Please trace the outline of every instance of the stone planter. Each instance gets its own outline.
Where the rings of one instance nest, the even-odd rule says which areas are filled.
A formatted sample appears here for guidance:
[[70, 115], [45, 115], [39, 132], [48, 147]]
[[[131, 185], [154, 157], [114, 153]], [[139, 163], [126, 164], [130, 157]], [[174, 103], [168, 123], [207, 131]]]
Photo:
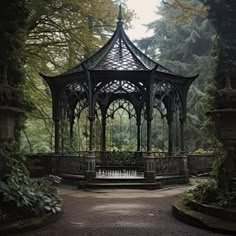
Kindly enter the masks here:
[[222, 207], [218, 207], [210, 205], [203, 204], [194, 200], [191, 200], [189, 203], [190, 208], [194, 210], [199, 211], [205, 214], [221, 218], [222, 219], [231, 221], [236, 222], [236, 211], [231, 209], [227, 209]]

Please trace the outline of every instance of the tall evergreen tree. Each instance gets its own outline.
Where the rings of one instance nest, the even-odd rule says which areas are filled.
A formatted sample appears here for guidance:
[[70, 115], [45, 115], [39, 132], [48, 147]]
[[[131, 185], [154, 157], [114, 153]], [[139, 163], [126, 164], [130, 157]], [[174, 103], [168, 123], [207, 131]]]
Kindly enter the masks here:
[[[214, 67], [214, 58], [211, 54], [216, 35], [214, 30], [207, 18], [207, 14], [203, 10], [202, 4], [193, 0], [191, 3], [191, 9], [201, 9], [201, 14], [197, 15], [192, 13], [190, 17], [186, 18], [186, 16], [182, 15], [183, 8], [167, 7], [165, 3], [161, 5], [157, 13], [158, 19], [150, 24], [148, 25], [148, 29], [153, 30], [153, 36], [141, 40], [137, 42], [142, 49], [153, 58], [168, 68], [180, 74], [185, 75], [199, 74], [199, 76], [191, 87], [188, 96], [188, 108], [186, 134], [186, 143], [187, 150], [191, 151], [202, 148], [207, 148], [207, 141], [203, 132], [202, 131], [202, 125], [205, 118], [204, 102], [202, 101], [211, 78], [211, 68]], [[169, 4], [174, 4], [176, 1], [168, 1]], [[185, 1], [178, 1], [181, 3], [185, 4]]]

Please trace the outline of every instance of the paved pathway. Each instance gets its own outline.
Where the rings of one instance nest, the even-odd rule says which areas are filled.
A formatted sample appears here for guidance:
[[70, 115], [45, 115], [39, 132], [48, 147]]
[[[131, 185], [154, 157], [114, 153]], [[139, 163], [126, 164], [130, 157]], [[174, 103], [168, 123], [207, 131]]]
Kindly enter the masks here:
[[82, 191], [70, 189], [61, 189], [60, 192], [64, 201], [64, 213], [61, 219], [55, 223], [49, 225], [37, 230], [32, 231], [28, 233], [13, 234], [19, 236], [105, 236], [165, 236], [185, 236], [208, 236], [219, 235], [190, 226], [178, 221], [172, 216], [171, 209], [172, 204], [186, 188], [185, 186], [172, 187], [160, 190], [104, 190]]

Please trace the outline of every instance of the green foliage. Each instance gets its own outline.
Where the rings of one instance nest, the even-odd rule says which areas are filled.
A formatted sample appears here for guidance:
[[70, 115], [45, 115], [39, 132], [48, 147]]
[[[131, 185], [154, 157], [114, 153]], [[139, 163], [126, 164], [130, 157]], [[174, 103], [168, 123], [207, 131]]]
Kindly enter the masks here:
[[[208, 154], [209, 152], [210, 151], [205, 150], [200, 148], [200, 149], [195, 150], [193, 153], [196, 154]], [[210, 152], [210, 153], [211, 153], [212, 152]]]
[[192, 194], [193, 199], [199, 202], [204, 204], [208, 204], [221, 207], [231, 207], [236, 205], [236, 194], [235, 192], [227, 193], [223, 192], [218, 186], [217, 182], [213, 180], [209, 180], [207, 181], [201, 182], [196, 185], [188, 190], [188, 192]]
[[0, 182], [0, 195], [1, 201], [11, 205], [16, 208], [20, 211], [26, 212], [35, 215], [42, 214], [46, 212], [55, 214], [61, 210], [61, 201], [58, 196], [57, 189], [53, 185], [54, 183], [58, 183], [59, 179], [56, 177], [46, 179], [34, 180], [29, 177], [29, 174], [24, 164], [21, 154], [17, 153], [15, 149], [15, 144], [11, 145], [5, 145], [1, 147], [0, 157], [4, 162], [6, 166], [6, 171], [4, 176]]
[[189, 190], [190, 193], [192, 193], [194, 200], [198, 201], [202, 203], [213, 203], [217, 201], [219, 194], [219, 190], [215, 181], [211, 180], [207, 181], [206, 181], [199, 183], [190, 189]]
[[185, 23], [195, 16], [201, 15], [205, 15], [206, 13], [205, 7], [206, 9], [206, 7], [197, 0], [191, 0], [193, 1], [185, 0], [166, 0], [161, 2], [164, 4], [166, 12], [173, 11], [174, 9], [178, 12], [177, 13], [175, 17], [175, 22], [179, 24], [181, 24]]

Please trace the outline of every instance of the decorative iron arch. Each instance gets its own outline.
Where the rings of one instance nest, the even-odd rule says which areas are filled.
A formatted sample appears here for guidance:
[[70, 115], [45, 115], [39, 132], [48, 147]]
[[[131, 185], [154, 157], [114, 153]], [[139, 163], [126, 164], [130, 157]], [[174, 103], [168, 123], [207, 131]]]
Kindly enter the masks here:
[[[184, 105], [181, 97], [179, 91], [173, 83], [164, 81], [159, 81], [154, 83], [153, 96], [153, 104], [155, 107], [155, 102], [158, 102], [158, 100], [164, 103], [167, 108], [170, 105], [177, 105], [183, 110]], [[167, 97], [171, 99], [172, 104], [166, 104], [171, 101], [165, 101], [169, 99], [166, 99]]]
[[124, 99], [117, 99], [113, 101], [109, 104], [107, 111], [107, 113], [106, 117], [109, 118], [109, 117], [113, 118], [114, 115], [117, 110], [122, 109], [126, 111], [128, 114], [130, 120], [131, 117], [135, 117], [135, 119], [137, 115], [136, 112], [134, 105], [129, 101]]

